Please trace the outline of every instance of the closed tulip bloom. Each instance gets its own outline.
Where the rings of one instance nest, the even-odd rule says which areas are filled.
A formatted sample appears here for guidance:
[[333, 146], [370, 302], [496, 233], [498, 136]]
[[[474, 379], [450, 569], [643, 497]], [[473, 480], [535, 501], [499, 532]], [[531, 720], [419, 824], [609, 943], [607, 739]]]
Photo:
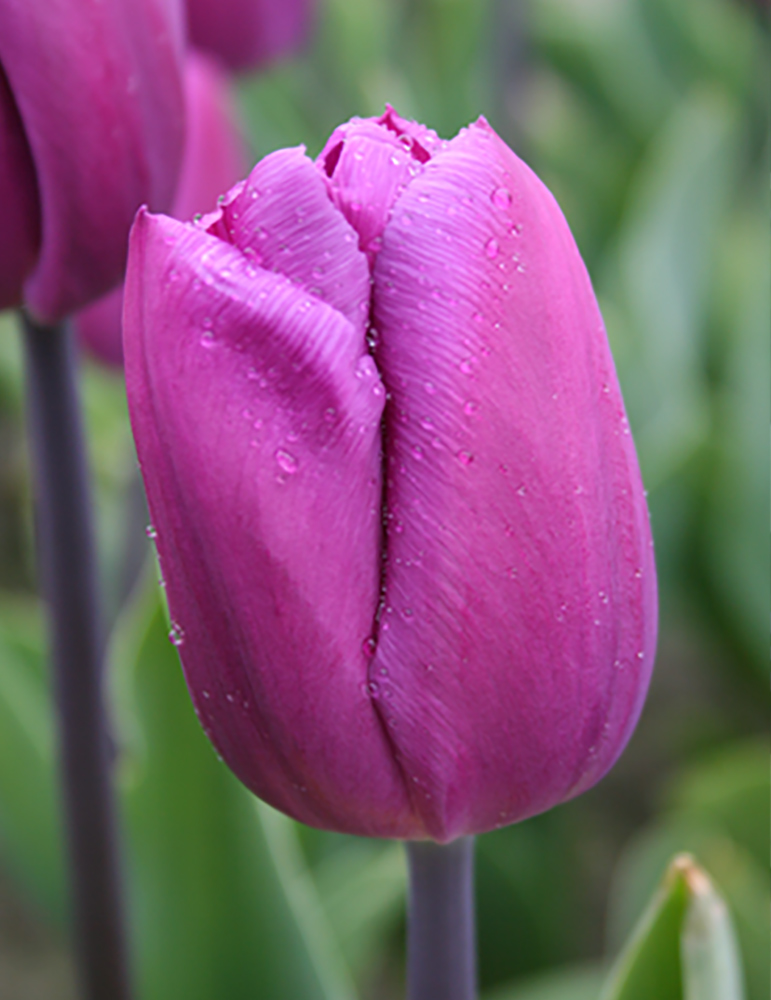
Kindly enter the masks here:
[[292, 55], [305, 41], [310, 28], [312, 0], [191, 0], [187, 0], [189, 33], [192, 44], [216, 56], [232, 70], [254, 70], [281, 57]]
[[[182, 165], [171, 214], [178, 219], [192, 219], [195, 214], [210, 209], [220, 194], [228, 190], [242, 174], [247, 164], [247, 151], [239, 126], [229, 77], [217, 62], [203, 54], [191, 50], [186, 60], [185, 76], [186, 132]], [[90, 354], [105, 365], [121, 368], [123, 360], [121, 321], [123, 305], [123, 290], [121, 286], [78, 313], [76, 325], [81, 343]]]
[[481, 119], [448, 142], [389, 110], [379, 120], [354, 120], [335, 132], [315, 164], [298, 148], [269, 155], [198, 225], [140, 212], [132, 234], [126, 290], [125, 347], [130, 410], [173, 621], [172, 633], [202, 725], [230, 767], [258, 796], [309, 825], [358, 834], [445, 841], [523, 819], [586, 790], [612, 766], [636, 724], [652, 668], [656, 629], [656, 581], [648, 517], [635, 452], [597, 304], [569, 228], [549, 191]]
[[4, 223], [0, 231], [0, 309], [25, 303], [39, 322], [54, 323], [104, 292], [119, 279], [125, 263], [128, 230], [137, 208], [144, 201], [162, 211], [170, 206], [180, 162], [184, 127], [180, 59], [183, 36], [182, 10], [168, 0], [105, 0], [85, 3], [74, 0], [5, 0], [0, 7], [0, 198], [4, 207]]

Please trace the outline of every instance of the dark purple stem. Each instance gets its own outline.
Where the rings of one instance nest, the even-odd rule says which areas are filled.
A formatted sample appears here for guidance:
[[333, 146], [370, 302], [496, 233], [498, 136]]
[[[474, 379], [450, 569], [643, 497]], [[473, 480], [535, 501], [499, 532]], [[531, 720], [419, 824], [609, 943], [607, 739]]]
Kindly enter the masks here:
[[103, 701], [103, 673], [101, 668], [94, 547], [85, 449], [77, 388], [74, 349], [69, 331], [62, 327], [43, 327], [24, 315], [23, 320], [28, 392], [29, 429], [35, 490], [38, 563], [49, 611], [54, 686], [58, 718], [63, 798], [69, 855], [76, 956], [85, 1000], [129, 1000], [130, 995], [118, 859], [114, 800], [111, 785], [109, 736]]
[[409, 883], [407, 945], [407, 1000], [474, 1000], [477, 996], [473, 866], [474, 837], [465, 837], [444, 846], [430, 842], [407, 842]]

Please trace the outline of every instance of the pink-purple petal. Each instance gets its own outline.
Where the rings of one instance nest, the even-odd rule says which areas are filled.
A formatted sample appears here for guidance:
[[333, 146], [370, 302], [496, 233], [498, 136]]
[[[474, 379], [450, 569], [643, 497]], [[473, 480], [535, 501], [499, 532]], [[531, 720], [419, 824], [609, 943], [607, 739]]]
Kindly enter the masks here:
[[0, 203], [3, 207], [0, 229], [0, 310], [20, 304], [24, 280], [34, 265], [39, 243], [40, 225], [36, 178], [32, 159], [22, 123], [6, 78], [0, 64]]
[[217, 57], [231, 70], [254, 70], [279, 58], [293, 55], [304, 43], [309, 33], [312, 11], [311, 0], [188, 0], [187, 7], [190, 39], [193, 45]]
[[380, 520], [380, 421], [385, 394], [361, 332], [339, 312], [283, 276], [258, 266], [238, 249], [195, 226], [141, 214], [134, 230], [126, 290], [126, 375], [134, 429], [181, 657], [201, 721], [225, 760], [249, 787], [272, 804], [313, 825], [373, 834], [420, 835], [367, 686], [367, 645], [378, 600]]
[[545, 187], [483, 123], [465, 130], [428, 164], [395, 205], [375, 267], [374, 318], [379, 337], [378, 364], [392, 396], [386, 419], [387, 566], [377, 651], [369, 671], [417, 812], [433, 836], [442, 840], [522, 819], [575, 794], [599, 779], [621, 752], [641, 709], [655, 646], [655, 575], [641, 480], [603, 327], [583, 264], [561, 213]]
[[40, 201], [41, 241], [38, 259], [25, 284], [24, 300], [40, 321], [55, 322], [108, 290], [119, 279], [125, 262], [128, 230], [137, 208], [143, 201], [160, 210], [170, 207], [181, 156], [184, 124], [181, 81], [182, 25], [180, 8], [167, 0], [113, 0], [84, 4], [69, 0], [11, 0], [0, 7], [0, 60], [16, 102], [33, 159]]

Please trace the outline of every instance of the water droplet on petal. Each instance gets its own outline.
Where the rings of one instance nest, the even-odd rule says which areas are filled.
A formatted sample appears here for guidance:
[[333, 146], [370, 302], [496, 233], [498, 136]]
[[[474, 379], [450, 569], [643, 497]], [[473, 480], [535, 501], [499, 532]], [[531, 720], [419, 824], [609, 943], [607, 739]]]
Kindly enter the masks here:
[[499, 255], [499, 244], [495, 238], [489, 239], [485, 245], [485, 253], [489, 260], [494, 260]]
[[457, 458], [463, 466], [469, 466], [473, 461], [473, 455], [469, 451], [465, 450], [461, 450], [456, 453]]
[[284, 449], [280, 448], [275, 451], [274, 456], [280, 468], [286, 473], [290, 475], [296, 473], [298, 466], [297, 459], [290, 453]]
[[376, 645], [375, 639], [370, 635], [362, 644], [362, 651], [367, 658], [374, 656]]
[[184, 631], [178, 623], [171, 621], [170, 624], [170, 630], [168, 634], [169, 641], [176, 647], [180, 647], [184, 643], [185, 635]]
[[496, 208], [505, 209], [511, 205], [512, 197], [509, 191], [503, 187], [499, 187], [492, 192], [491, 199]]
[[145, 529], [145, 533], [148, 538], [152, 540], [157, 538], [157, 531], [153, 525], [149, 524]]

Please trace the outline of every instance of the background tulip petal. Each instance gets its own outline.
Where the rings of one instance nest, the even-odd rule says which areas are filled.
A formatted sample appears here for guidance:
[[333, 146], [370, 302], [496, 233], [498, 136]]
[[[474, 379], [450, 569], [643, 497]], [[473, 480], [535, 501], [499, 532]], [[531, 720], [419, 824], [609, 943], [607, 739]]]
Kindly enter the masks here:
[[125, 262], [128, 230], [137, 208], [143, 201], [160, 210], [170, 207], [182, 151], [184, 119], [180, 63], [183, 25], [178, 7], [166, 0], [108, 0], [84, 4], [66, 0], [13, 0], [0, 8], [0, 60], [13, 93], [33, 158], [39, 192], [42, 227], [39, 259], [25, 286], [24, 300], [40, 321], [53, 322], [100, 295], [119, 279]]
[[637, 463], [599, 312], [584, 267], [562, 214], [546, 188], [483, 122], [466, 129], [431, 160], [395, 204], [374, 269], [374, 320], [379, 336], [377, 362], [392, 396], [385, 423], [387, 525], [385, 595], [370, 678], [415, 805], [432, 835], [441, 840], [514, 822], [584, 790], [606, 772], [625, 745], [640, 711], [653, 661], [656, 626], [656, 585], [647, 514]]
[[[126, 374], [132, 419], [174, 625], [172, 630], [200, 719], [217, 748], [241, 780], [267, 801], [311, 825], [382, 835], [421, 835], [367, 686], [368, 641], [378, 601], [381, 485], [380, 422], [385, 395], [360, 327], [285, 276], [255, 264], [254, 259], [198, 226], [142, 213], [134, 227], [126, 288], [125, 328]], [[335, 271], [350, 246], [322, 227], [313, 230], [314, 252]], [[312, 206], [314, 197], [297, 188], [295, 206]], [[313, 165], [309, 163], [311, 181], [324, 187]]]
[[12, 94], [0, 64], [0, 202], [3, 207], [3, 217], [0, 229], [0, 310], [20, 304], [22, 284], [34, 263], [39, 241], [39, 209], [34, 167], [24, 132]]
[[[230, 80], [217, 62], [202, 53], [190, 52], [186, 58], [185, 79], [186, 128], [183, 159], [171, 214], [178, 219], [191, 219], [196, 213], [208, 211], [213, 208], [218, 197], [238, 180], [247, 165], [247, 150], [239, 128]], [[123, 305], [122, 286], [85, 308], [76, 316], [76, 325], [81, 344], [102, 363], [114, 367], [122, 367], [123, 359], [121, 321]]]
[[187, 0], [188, 19], [190, 39], [194, 45], [218, 57], [232, 70], [255, 69], [277, 58], [290, 54], [304, 42], [308, 34], [311, 12], [311, 0], [283, 0], [279, 3], [268, 0]]

